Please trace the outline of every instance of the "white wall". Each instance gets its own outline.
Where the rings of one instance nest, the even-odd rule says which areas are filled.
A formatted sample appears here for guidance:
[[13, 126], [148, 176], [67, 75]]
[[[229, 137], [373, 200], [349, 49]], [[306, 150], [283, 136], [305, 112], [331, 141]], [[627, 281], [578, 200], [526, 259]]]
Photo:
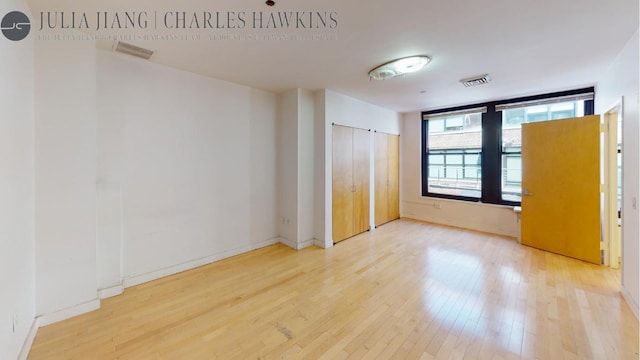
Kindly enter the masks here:
[[314, 219], [314, 107], [313, 93], [307, 90], [299, 89], [291, 89], [279, 95], [278, 158], [278, 195], [279, 200], [278, 213], [279, 224], [278, 228], [282, 243], [295, 249], [300, 249], [313, 245], [315, 228]]
[[639, 184], [640, 147], [638, 141], [640, 136], [639, 117], [639, 36], [637, 30], [616, 60], [598, 83], [596, 91], [596, 113], [602, 114], [611, 108], [618, 100], [623, 99], [623, 146], [622, 150], [623, 166], [622, 230], [623, 234], [622, 253], [622, 272], [623, 294], [636, 315], [638, 315], [638, 304], [640, 304], [639, 273], [640, 269], [639, 254], [640, 223], [637, 203], [640, 191]]
[[519, 232], [519, 223], [512, 207], [433, 198], [423, 197], [421, 187], [421, 114], [417, 112], [403, 114], [401, 144], [401, 216], [414, 219], [513, 237], [517, 237]]
[[[274, 94], [173, 69], [120, 54], [98, 51], [98, 105], [99, 109], [98, 196], [104, 206], [99, 207], [98, 230], [100, 287], [110, 287], [122, 279], [127, 287], [277, 242], [275, 182], [276, 151], [276, 98]], [[122, 272], [118, 267], [117, 256], [121, 256]]]
[[325, 90], [326, 113], [325, 116], [329, 124], [334, 123], [337, 125], [341, 125], [381, 132], [392, 134], [400, 134], [400, 122], [401, 116], [395, 111], [375, 105], [329, 90]]
[[325, 90], [321, 90], [313, 93], [314, 109], [314, 238], [315, 236], [314, 244], [323, 248], [333, 244], [326, 241], [326, 234], [331, 234], [331, 229], [327, 219], [331, 219], [332, 214], [331, 203], [327, 204], [326, 189], [327, 183], [331, 184], [331, 163], [326, 160], [331, 157], [331, 149], [326, 147], [331, 135], [330, 131], [331, 124], [326, 122], [325, 107], [326, 109]]
[[[0, 37], [0, 53], [2, 57], [0, 64], [0, 132], [0, 283], [2, 287], [0, 298], [0, 359], [16, 359], [24, 342], [35, 315], [35, 291], [34, 203], [34, 141], [33, 137], [34, 121], [34, 105], [33, 84], [34, 80], [33, 45], [33, 36], [21, 41], [13, 42]], [[0, 15], [17, 10], [29, 14], [26, 4], [21, 0], [6, 0], [0, 3]], [[18, 322], [17, 327], [14, 332], [13, 323], [14, 315]]]
[[298, 239], [300, 248], [309, 246], [313, 243], [315, 236], [315, 210], [314, 206], [315, 196], [314, 192], [315, 170], [314, 162], [315, 158], [314, 153], [315, 149], [314, 144], [315, 138], [314, 133], [315, 129], [314, 124], [314, 99], [312, 91], [299, 89], [298, 92], [298, 142], [298, 187], [299, 191], [298, 204], [298, 216], [299, 220]]
[[298, 146], [298, 89], [291, 89], [279, 95], [277, 144], [278, 154], [277, 158], [278, 200], [278, 233], [282, 238], [282, 242], [293, 248], [297, 248], [298, 240]]
[[[392, 134], [400, 134], [400, 115], [394, 111], [375, 105], [364, 102], [330, 90], [323, 90], [315, 94], [315, 106], [322, 108], [316, 111], [316, 117], [315, 122], [321, 122], [314, 127], [318, 130], [324, 130], [323, 134], [318, 134], [316, 138], [321, 138], [324, 134], [324, 149], [317, 145], [316, 161], [321, 161], [324, 155], [324, 168], [316, 165], [316, 171], [320, 170], [323, 172], [315, 174], [315, 179], [324, 179], [324, 185], [322, 189], [316, 187], [317, 197], [323, 197], [325, 206], [324, 217], [324, 226], [318, 225], [324, 229], [324, 234], [315, 234], [319, 237], [317, 243], [326, 247], [333, 246], [332, 231], [332, 183], [331, 179], [332, 163], [332, 124], [341, 125], [364, 129], [371, 129], [370, 141], [371, 151], [371, 173], [370, 226], [374, 228], [374, 194], [373, 187], [374, 183], [373, 174], [374, 165], [373, 132], [377, 131]], [[318, 214], [315, 221], [322, 220]]]
[[276, 167], [277, 161], [276, 157], [277, 151], [276, 137], [277, 125], [277, 98], [275, 94], [254, 89], [250, 89], [250, 97], [249, 102], [251, 110], [250, 125], [250, 150], [251, 168], [250, 184], [251, 192], [250, 197], [251, 205], [250, 240], [252, 247], [262, 244], [265, 240], [274, 238], [278, 234], [277, 227], [277, 218], [274, 210], [277, 205], [277, 186]]
[[[36, 263], [36, 304], [37, 314], [61, 319], [55, 313], [79, 306], [86, 311], [97, 307], [96, 254], [95, 192], [96, 176], [96, 75], [95, 43], [88, 41], [52, 41], [36, 40], [35, 57], [35, 212]], [[61, 317], [74, 315], [73, 311]]]

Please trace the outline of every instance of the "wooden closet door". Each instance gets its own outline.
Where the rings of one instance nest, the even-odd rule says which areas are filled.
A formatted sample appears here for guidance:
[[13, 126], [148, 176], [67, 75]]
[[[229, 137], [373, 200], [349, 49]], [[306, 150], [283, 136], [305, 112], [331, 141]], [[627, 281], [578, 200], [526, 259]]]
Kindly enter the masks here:
[[400, 136], [396, 135], [388, 135], [387, 140], [388, 138], [388, 217], [390, 221], [400, 218], [399, 203], [399, 142]]
[[375, 225], [377, 226], [385, 223], [389, 221], [389, 215], [388, 178], [388, 139], [386, 134], [376, 132], [374, 140], [375, 164], [374, 172], [375, 184]]
[[354, 230], [353, 235], [367, 231], [370, 227], [370, 161], [371, 157], [370, 146], [370, 131], [358, 129], [353, 129], [353, 171], [354, 197], [353, 206], [354, 212], [353, 216], [354, 220]]
[[354, 227], [353, 184], [353, 131], [350, 127], [337, 126], [333, 126], [332, 167], [332, 229], [333, 241], [338, 242], [352, 236]]

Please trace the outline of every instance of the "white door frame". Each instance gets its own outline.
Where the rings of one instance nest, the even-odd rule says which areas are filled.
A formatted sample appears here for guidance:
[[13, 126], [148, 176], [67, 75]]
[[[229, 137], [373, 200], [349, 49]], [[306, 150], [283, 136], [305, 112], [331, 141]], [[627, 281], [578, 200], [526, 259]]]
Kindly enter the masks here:
[[603, 184], [604, 196], [604, 217], [603, 221], [604, 249], [605, 253], [604, 260], [604, 264], [615, 269], [619, 268], [621, 259], [622, 249], [621, 233], [618, 222], [617, 187], [617, 148], [618, 122], [622, 121], [623, 98], [608, 108], [602, 116], [603, 128], [605, 129], [604, 134], [603, 159], [604, 163], [604, 180]]

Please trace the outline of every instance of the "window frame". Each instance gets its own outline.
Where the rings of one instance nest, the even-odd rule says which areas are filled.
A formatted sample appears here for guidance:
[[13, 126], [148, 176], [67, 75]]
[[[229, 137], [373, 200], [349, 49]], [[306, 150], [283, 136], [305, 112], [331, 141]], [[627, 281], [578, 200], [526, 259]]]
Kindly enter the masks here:
[[[586, 96], [591, 95], [591, 99], [584, 100], [584, 116], [594, 115], [595, 87], [588, 87], [578, 89], [551, 93], [486, 102], [421, 112], [421, 148], [422, 152], [421, 159], [421, 176], [422, 197], [439, 198], [500, 205], [519, 206], [522, 202], [502, 200], [502, 158], [503, 154], [502, 141], [502, 110], [497, 111], [495, 106], [502, 107], [514, 104], [541, 101], [549, 101], [557, 99], [559, 103], [564, 98], [582, 95]], [[429, 170], [428, 129], [429, 117], [437, 117], [454, 116], [458, 113], [462, 114], [471, 112], [477, 109], [483, 109], [481, 125], [482, 139], [482, 146], [480, 154], [481, 162], [481, 194], [480, 198], [429, 192], [428, 174]]]

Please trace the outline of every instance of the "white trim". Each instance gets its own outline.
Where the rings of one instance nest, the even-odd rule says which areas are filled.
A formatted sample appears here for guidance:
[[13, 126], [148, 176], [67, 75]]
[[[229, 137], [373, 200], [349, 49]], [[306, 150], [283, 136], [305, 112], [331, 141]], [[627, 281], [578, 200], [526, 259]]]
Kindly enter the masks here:
[[120, 283], [120, 284], [110, 287], [98, 290], [98, 293], [99, 299], [105, 299], [113, 297], [120, 295], [124, 292], [124, 287], [123, 283]]
[[40, 326], [40, 320], [37, 316], [33, 321], [26, 338], [24, 342], [18, 357], [18, 360], [27, 360], [30, 351], [36, 335], [38, 330]]
[[298, 244], [298, 250], [301, 250], [305, 248], [309, 247], [313, 245], [315, 240], [316, 239], [313, 238], [306, 240]]
[[284, 237], [280, 237], [279, 240], [280, 243], [290, 248], [297, 250], [297, 243], [289, 240], [289, 239]]
[[639, 307], [637, 303], [636, 303], [628, 290], [623, 286], [621, 288], [621, 293], [623, 298], [631, 310], [634, 315], [635, 315], [636, 319], [640, 319], [639, 314]]
[[100, 299], [96, 299], [88, 302], [55, 312], [53, 313], [41, 315], [36, 318], [39, 322], [39, 326], [42, 327], [68, 319], [77, 316], [96, 310], [100, 308]]
[[326, 249], [325, 242], [325, 241], [318, 239], [314, 238], [313, 241], [313, 245], [314, 245], [321, 248]]
[[289, 240], [289, 239], [282, 237], [278, 238], [280, 239], [279, 242], [293, 249], [297, 250], [301, 250], [305, 248], [309, 247], [315, 244], [315, 239], [309, 239], [300, 243], [294, 242]]
[[[616, 269], [620, 267], [620, 260], [622, 260], [622, 267], [624, 267], [623, 236], [624, 228], [619, 225], [617, 195], [617, 182], [620, 181], [624, 190], [624, 166], [622, 169], [620, 180], [617, 177], [618, 123], [624, 121], [623, 106], [624, 108], [624, 97], [619, 97], [601, 116], [602, 121], [609, 133], [605, 132], [604, 141], [603, 157], [604, 161], [603, 167], [605, 190], [604, 214], [605, 218], [603, 231], [606, 248], [605, 255], [605, 265]], [[610, 115], [616, 114], [616, 118], [612, 119]], [[622, 194], [622, 202], [624, 202], [624, 194]]]
[[282, 239], [276, 237], [257, 243], [226, 251], [202, 258], [144, 274], [131, 276], [124, 279], [124, 288], [128, 288], [176, 274], [199, 267], [227, 258], [264, 247], [276, 244]]

